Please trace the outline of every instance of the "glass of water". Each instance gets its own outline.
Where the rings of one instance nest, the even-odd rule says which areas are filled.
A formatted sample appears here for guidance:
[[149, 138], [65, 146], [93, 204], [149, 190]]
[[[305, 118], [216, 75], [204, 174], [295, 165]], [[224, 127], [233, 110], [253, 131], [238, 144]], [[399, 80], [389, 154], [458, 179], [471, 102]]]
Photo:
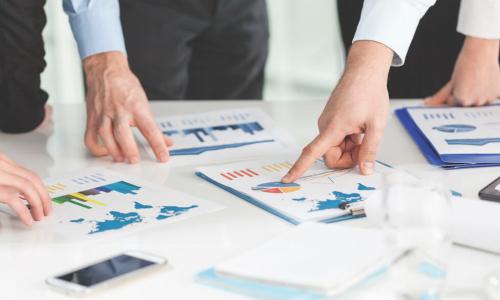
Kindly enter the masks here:
[[445, 188], [445, 175], [440, 171], [436, 169], [417, 167], [394, 170], [384, 175], [384, 185], [382, 197], [382, 222], [392, 254], [393, 260], [389, 271], [391, 286], [399, 299], [434, 300], [439, 298], [444, 286], [447, 270], [447, 259], [451, 245], [449, 230], [451, 214], [450, 191]]

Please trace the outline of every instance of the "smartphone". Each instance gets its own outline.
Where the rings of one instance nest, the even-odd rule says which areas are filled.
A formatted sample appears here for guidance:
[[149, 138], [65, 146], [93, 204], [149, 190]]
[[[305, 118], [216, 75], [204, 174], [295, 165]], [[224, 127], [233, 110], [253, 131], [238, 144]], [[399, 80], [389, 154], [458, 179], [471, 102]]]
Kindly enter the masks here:
[[46, 283], [50, 286], [62, 292], [73, 295], [84, 295], [113, 284], [122, 279], [131, 277], [155, 269], [166, 266], [168, 261], [162, 257], [143, 252], [135, 251], [130, 251], [75, 269], [53, 277], [47, 278]]
[[484, 200], [500, 202], [500, 177], [495, 180], [489, 184], [479, 192], [479, 197]]

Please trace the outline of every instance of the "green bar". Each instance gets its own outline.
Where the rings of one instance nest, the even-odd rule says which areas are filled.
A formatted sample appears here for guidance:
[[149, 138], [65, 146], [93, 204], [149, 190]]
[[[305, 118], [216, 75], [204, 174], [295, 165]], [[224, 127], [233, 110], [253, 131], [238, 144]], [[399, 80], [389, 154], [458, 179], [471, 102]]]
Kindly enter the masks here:
[[91, 209], [93, 207], [88, 206], [77, 201], [74, 201], [72, 196], [68, 195], [64, 195], [64, 196], [57, 197], [52, 199], [52, 201], [58, 204], [63, 204], [67, 202], [69, 202], [73, 204], [87, 209]]

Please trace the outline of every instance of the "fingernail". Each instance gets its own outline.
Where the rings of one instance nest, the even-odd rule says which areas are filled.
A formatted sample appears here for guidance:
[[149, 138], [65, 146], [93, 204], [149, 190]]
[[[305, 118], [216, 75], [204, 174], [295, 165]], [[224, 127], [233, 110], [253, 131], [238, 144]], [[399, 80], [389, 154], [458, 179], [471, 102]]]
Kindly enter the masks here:
[[130, 158], [129, 161], [130, 164], [137, 164], [139, 162], [139, 158], [135, 156], [134, 156]]
[[373, 162], [365, 161], [363, 164], [363, 171], [365, 175], [370, 175], [374, 173], [374, 164]]

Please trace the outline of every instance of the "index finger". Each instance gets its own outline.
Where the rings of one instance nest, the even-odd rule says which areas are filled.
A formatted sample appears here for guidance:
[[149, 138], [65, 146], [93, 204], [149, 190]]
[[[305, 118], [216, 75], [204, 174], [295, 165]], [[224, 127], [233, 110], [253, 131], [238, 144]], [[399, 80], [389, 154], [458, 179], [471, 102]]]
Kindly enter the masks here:
[[323, 156], [334, 143], [334, 141], [329, 138], [324, 134], [320, 134], [309, 144], [304, 148], [299, 158], [288, 172], [282, 179], [282, 183], [288, 183], [292, 182], [296, 180], [305, 173], [310, 166], [318, 159]]
[[137, 116], [136, 117], [136, 123], [138, 128], [144, 136], [152, 148], [154, 152], [156, 157], [160, 162], [164, 162], [168, 161], [169, 155], [167, 144], [167, 142], [164, 137], [158, 126], [151, 116], [142, 114]]

